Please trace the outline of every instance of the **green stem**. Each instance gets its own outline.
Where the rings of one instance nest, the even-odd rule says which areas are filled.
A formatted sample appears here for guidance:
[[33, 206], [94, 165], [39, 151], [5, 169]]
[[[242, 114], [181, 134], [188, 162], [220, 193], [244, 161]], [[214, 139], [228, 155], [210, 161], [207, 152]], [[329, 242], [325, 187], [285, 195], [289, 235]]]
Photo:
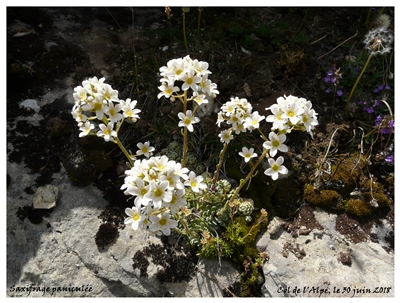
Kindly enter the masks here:
[[[183, 148], [182, 159], [181, 163], [182, 167], [185, 167], [186, 163], [188, 145], [187, 141], [188, 133], [187, 127], [184, 127], [182, 135], [183, 135]], [[183, 112], [186, 116], [187, 106], [187, 92], [185, 89], [183, 97]]]
[[356, 87], [367, 67], [373, 55], [373, 53], [372, 51], [366, 62], [362, 70], [353, 87], [348, 98], [346, 103], [345, 110], [346, 115], [348, 115], [348, 109], [349, 103], [352, 97]]
[[134, 165], [133, 159], [132, 157], [126, 150], [121, 142], [117, 136], [115, 139], [115, 141], [116, 143], [122, 151], [129, 161], [131, 167], [135, 166]]
[[187, 55], [189, 53], [188, 51], [188, 47], [187, 43], [186, 34], [185, 17], [185, 12], [183, 12], [183, 29], [184, 41]]
[[242, 179], [241, 178], [240, 183], [231, 197], [224, 206], [218, 213], [218, 215], [223, 213], [226, 212], [226, 211], [228, 207], [231, 203], [238, 195], [240, 191], [247, 182], [253, 177], [254, 173], [254, 172], [263, 159], [268, 155], [269, 149], [264, 149], [263, 153], [262, 154], [255, 164], [254, 164], [244, 180]]
[[224, 158], [224, 156], [228, 146], [228, 143], [225, 143], [223, 148], [220, 153], [218, 165], [217, 164], [216, 170], [214, 174], [214, 177], [212, 183], [211, 189], [213, 190], [215, 189], [215, 185], [218, 180], [219, 174], [219, 172], [222, 166]]

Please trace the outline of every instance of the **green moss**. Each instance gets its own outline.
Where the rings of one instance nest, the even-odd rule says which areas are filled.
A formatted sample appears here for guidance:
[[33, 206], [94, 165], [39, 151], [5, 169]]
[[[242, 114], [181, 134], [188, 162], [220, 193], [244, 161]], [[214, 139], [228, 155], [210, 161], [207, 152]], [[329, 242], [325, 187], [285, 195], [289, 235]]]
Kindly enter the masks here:
[[356, 188], [357, 181], [363, 174], [363, 170], [367, 164], [365, 157], [358, 154], [354, 154], [344, 159], [339, 160], [339, 162], [335, 164], [332, 164], [331, 170], [332, 172], [331, 182], [340, 186], [342, 194], [348, 194]]
[[374, 211], [374, 207], [373, 207], [367, 202], [361, 199], [349, 199], [345, 205], [344, 208], [346, 212], [355, 215], [359, 217], [364, 217], [370, 215]]
[[337, 191], [331, 190], [316, 190], [313, 185], [307, 183], [304, 187], [304, 197], [306, 201], [316, 206], [324, 208], [335, 208], [339, 200], [339, 195]]
[[366, 201], [370, 201], [374, 198], [378, 204], [380, 208], [387, 207], [389, 206], [391, 202], [390, 200], [384, 192], [383, 190], [383, 186], [382, 184], [378, 182], [372, 181], [368, 178], [367, 178], [360, 182], [361, 187], [364, 189], [363, 196]]

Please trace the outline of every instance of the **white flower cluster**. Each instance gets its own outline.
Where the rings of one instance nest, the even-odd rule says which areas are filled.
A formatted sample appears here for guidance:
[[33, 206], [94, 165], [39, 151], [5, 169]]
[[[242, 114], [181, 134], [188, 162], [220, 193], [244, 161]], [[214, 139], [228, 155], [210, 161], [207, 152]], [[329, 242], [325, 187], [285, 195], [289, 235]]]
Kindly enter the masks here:
[[75, 103], [72, 110], [72, 114], [78, 125], [81, 132], [79, 138], [90, 134], [96, 128], [96, 124], [90, 122], [97, 118], [102, 122], [98, 126], [97, 136], [103, 137], [105, 141], [114, 141], [118, 135], [115, 126], [124, 119], [128, 119], [135, 123], [139, 117], [140, 110], [135, 108], [138, 101], [129, 99], [121, 100], [118, 97], [118, 91], [113, 89], [109, 84], [104, 83], [105, 78], [98, 79], [96, 76], [83, 81], [81, 86], [75, 86], [73, 96]]
[[[167, 66], [160, 67], [160, 74], [162, 78], [160, 81], [162, 84], [159, 88], [161, 92], [158, 94], [158, 98], [164, 97], [174, 99], [182, 91], [188, 91], [190, 88], [193, 92], [193, 100], [199, 104], [208, 102], [205, 97], [209, 96], [213, 98], [218, 94], [217, 85], [208, 79], [208, 75], [212, 73], [208, 70], [209, 64], [206, 62], [196, 60], [198, 59], [192, 60], [189, 55], [183, 58], [174, 59], [167, 62]], [[175, 86], [179, 84], [181, 86]]]
[[312, 131], [318, 123], [315, 110], [312, 107], [312, 102], [303, 98], [299, 98], [291, 95], [277, 98], [277, 103], [265, 109], [267, 110], [271, 110], [272, 114], [266, 117], [266, 121], [273, 123], [271, 130], [278, 130], [283, 133], [289, 133], [293, 129], [298, 129], [307, 131], [313, 137], [313, 133]]
[[235, 132], [235, 134], [239, 134], [242, 132], [250, 131], [251, 132], [259, 127], [259, 122], [263, 120], [265, 117], [259, 115], [258, 111], [252, 112], [252, 105], [244, 98], [240, 99], [237, 97], [231, 99], [231, 101], [226, 102], [221, 108], [220, 112], [218, 114], [217, 123], [220, 128], [222, 122], [226, 123], [230, 126], [229, 129], [223, 130], [219, 135], [221, 142], [225, 143], [229, 143], [233, 138], [232, 132]]
[[157, 234], [170, 235], [171, 229], [177, 227], [177, 221], [172, 218], [180, 208], [184, 207], [187, 203], [184, 198], [185, 190], [185, 186], [190, 188], [195, 192], [199, 192], [207, 187], [203, 180], [203, 176], [197, 176], [194, 172], [182, 167], [180, 163], [170, 160], [165, 156], [156, 156], [148, 159], [136, 160], [133, 167], [125, 172], [126, 176], [123, 184], [121, 188], [125, 194], [135, 196], [134, 207], [130, 208], [126, 208], [125, 213], [129, 216], [125, 220], [125, 224], [130, 224], [134, 230], [141, 228]]
[[[268, 161], [270, 167], [263, 172], [274, 180], [278, 178], [279, 174], [287, 174], [289, 170], [283, 165], [284, 159], [281, 155], [276, 160], [272, 158], [279, 152], [288, 152], [288, 147], [284, 143], [286, 140], [286, 133], [290, 133], [291, 129], [297, 129], [309, 132], [313, 136], [312, 131], [318, 123], [316, 113], [312, 108], [312, 103], [303, 98], [299, 98], [291, 95], [278, 98], [277, 103], [265, 109], [273, 113], [265, 118], [256, 111], [252, 112], [252, 106], [246, 99], [232, 98], [221, 107], [221, 111], [218, 114], [217, 124], [221, 128], [221, 123], [225, 123], [230, 127], [222, 131], [219, 135], [221, 142], [227, 144], [233, 139], [233, 133], [238, 134], [248, 131], [252, 132], [255, 129], [259, 129], [261, 120], [273, 123], [271, 131], [263, 144], [263, 149], [270, 154]], [[246, 163], [257, 156], [253, 148], [243, 147], [239, 155], [243, 157]]]

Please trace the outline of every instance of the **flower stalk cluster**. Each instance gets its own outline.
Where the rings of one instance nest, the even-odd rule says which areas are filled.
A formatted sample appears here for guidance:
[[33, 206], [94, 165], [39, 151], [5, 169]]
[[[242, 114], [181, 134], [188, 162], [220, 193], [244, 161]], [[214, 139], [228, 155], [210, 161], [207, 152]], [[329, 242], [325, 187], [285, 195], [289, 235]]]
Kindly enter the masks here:
[[[259, 157], [254, 147], [243, 147], [239, 154], [251, 168], [247, 176], [241, 180], [239, 186], [229, 192], [223, 200], [204, 209], [212, 212], [219, 218], [229, 218], [232, 214], [227, 211], [231, 205], [237, 205], [233, 201], [240, 201], [241, 208], [240, 213], [250, 220], [252, 209], [250, 202], [242, 201], [238, 194], [254, 175], [258, 166], [267, 158], [269, 166], [263, 173], [276, 181], [280, 175], [288, 174], [288, 170], [283, 164], [285, 159], [281, 156], [275, 158], [278, 152], [287, 152], [286, 135], [293, 130], [307, 131], [312, 136], [313, 130], [318, 123], [317, 114], [312, 108], [311, 101], [293, 96], [277, 98], [277, 103], [265, 109], [272, 112], [266, 117], [258, 113], [246, 99], [236, 97], [222, 105], [216, 124], [222, 129], [219, 135], [220, 140], [223, 144], [218, 164], [212, 180], [199, 175], [187, 168], [188, 133], [194, 131], [193, 125], [201, 121], [195, 114], [197, 108], [218, 94], [217, 85], [207, 78], [211, 73], [208, 69], [208, 63], [186, 57], [170, 60], [167, 65], [160, 68], [161, 83], [158, 98], [165, 97], [173, 101], [180, 100], [183, 106], [183, 111], [178, 113], [178, 127], [184, 128], [181, 132], [183, 137], [182, 159], [180, 163], [170, 159], [165, 155], [153, 156], [154, 148], [147, 142], [137, 144], [138, 149], [135, 155], [128, 152], [117, 135], [124, 120], [136, 122], [139, 117], [140, 110], [136, 108], [137, 100], [119, 100], [118, 92], [104, 82], [104, 78], [98, 79], [94, 77], [82, 82], [81, 86], [76, 87], [73, 95], [75, 102], [72, 112], [81, 132], [78, 136], [96, 135], [119, 146], [129, 161], [129, 169], [125, 171], [124, 183], [120, 189], [133, 199], [133, 206], [125, 210], [127, 217], [124, 222], [134, 229], [143, 229], [157, 235], [170, 235], [173, 228], [193, 239], [198, 239], [197, 234], [191, 230], [190, 211], [186, 207], [191, 196], [201, 197], [197, 203], [211, 203], [205, 201], [207, 193], [215, 195], [223, 182], [218, 177], [228, 145], [237, 135], [257, 130], [263, 139], [262, 150]], [[260, 129], [260, 125], [264, 120], [273, 124], [267, 137]], [[192, 100], [192, 108], [187, 107]], [[199, 211], [204, 208], [200, 205]], [[195, 215], [202, 217], [201, 213]]]
[[[313, 108], [311, 101], [291, 95], [277, 98], [277, 103], [265, 109], [273, 113], [267, 117], [260, 115], [257, 110], [253, 112], [251, 104], [246, 99], [232, 98], [222, 106], [218, 116], [217, 122], [218, 126], [225, 125], [229, 127], [219, 133], [220, 141], [224, 144], [213, 180], [212, 190], [218, 178], [218, 174], [224, 160], [223, 157], [229, 143], [233, 140], [234, 136], [242, 133], [251, 132], [256, 129], [260, 132], [261, 138], [265, 141], [262, 145], [263, 149], [262, 153], [254, 164], [252, 159], [258, 157], [253, 148], [243, 147], [239, 155], [243, 157], [245, 162], [250, 164], [251, 168], [249, 172], [245, 178], [241, 180], [239, 185], [220, 213], [225, 212], [228, 208], [229, 204], [236, 198], [243, 187], [254, 175], [256, 169], [261, 163], [264, 158], [268, 158], [269, 167], [264, 172], [265, 175], [270, 176], [273, 180], [277, 180], [280, 174], [284, 175], [288, 173], [288, 169], [283, 165], [284, 159], [281, 155], [275, 160], [274, 158], [278, 152], [287, 152], [289, 148], [285, 144], [286, 138], [286, 134], [294, 130], [307, 131], [312, 137], [315, 126], [318, 125], [317, 114]], [[272, 123], [271, 131], [266, 138], [260, 128], [260, 124], [263, 120]]]
[[133, 167], [125, 172], [126, 176], [123, 184], [121, 188], [125, 194], [134, 196], [134, 207], [130, 208], [126, 208], [125, 212], [129, 216], [125, 220], [125, 224], [130, 224], [134, 230], [140, 228], [156, 234], [170, 235], [171, 229], [177, 227], [178, 223], [174, 218], [178, 211], [187, 204], [184, 197], [185, 193], [185, 187], [190, 187], [193, 192], [199, 192], [207, 187], [203, 182], [203, 177], [199, 176], [185, 168], [181, 164], [169, 159], [165, 156], [160, 156], [141, 160], [136, 160]]
[[[187, 57], [170, 60], [167, 65], [160, 68], [161, 86], [158, 87], [160, 91], [158, 98], [164, 97], [169, 99], [173, 102], [177, 99], [181, 101], [183, 105], [183, 112], [177, 113], [180, 120], [178, 126], [183, 128], [182, 134], [184, 143], [183, 146], [182, 165], [185, 166], [187, 160], [188, 132], [194, 132], [193, 124], [197, 123], [201, 120], [194, 115], [199, 105], [208, 103], [208, 98], [214, 98], [219, 92], [216, 84], [211, 81], [207, 76], [212, 73], [208, 69], [209, 66], [207, 62], [192, 60], [189, 55]], [[194, 101], [193, 109], [188, 109], [188, 102]]]
[[121, 142], [118, 136], [119, 130], [125, 119], [133, 123], [139, 119], [138, 115], [141, 111], [136, 108], [137, 101], [129, 99], [121, 100], [118, 97], [118, 91], [113, 89], [110, 85], [105, 83], [105, 78], [98, 79], [97, 76], [83, 81], [81, 85], [74, 88], [73, 98], [75, 103], [72, 109], [72, 114], [79, 127], [80, 132], [79, 137], [83, 137], [89, 135], [96, 135], [102, 138], [107, 142], [112, 142], [116, 143], [126, 156], [131, 166], [135, 157], [127, 151]]

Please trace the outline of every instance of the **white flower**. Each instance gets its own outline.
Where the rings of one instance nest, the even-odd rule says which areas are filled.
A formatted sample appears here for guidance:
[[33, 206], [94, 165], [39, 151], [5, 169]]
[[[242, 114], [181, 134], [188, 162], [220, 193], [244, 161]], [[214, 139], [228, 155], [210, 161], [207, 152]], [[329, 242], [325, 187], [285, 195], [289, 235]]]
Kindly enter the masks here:
[[246, 118], [244, 123], [244, 127], [251, 131], [255, 129], [259, 128], [259, 122], [263, 120], [266, 117], [264, 116], [260, 116], [258, 112], [259, 111], [255, 111], [250, 116]]
[[265, 149], [269, 149], [269, 153], [271, 157], [275, 156], [278, 150], [282, 152], [286, 152], [288, 151], [288, 147], [284, 144], [283, 143], [286, 139], [286, 135], [282, 134], [278, 135], [274, 132], [270, 132], [268, 136], [270, 141], [266, 141], [262, 144]]
[[176, 227], [178, 222], [172, 219], [171, 220], [170, 214], [169, 212], [165, 212], [159, 215], [151, 215], [149, 219], [150, 219], [151, 223], [150, 228], [149, 226], [150, 231], [154, 232], [161, 231], [164, 235], [169, 236], [171, 233], [170, 229]]
[[94, 102], [87, 103], [82, 107], [84, 111], [91, 111], [89, 110], [95, 111], [96, 117], [98, 120], [102, 120], [103, 118], [104, 113], [106, 112], [108, 108], [107, 105], [107, 101], [103, 102], [102, 98], [98, 96], [96, 96], [96, 98], [92, 101]]
[[101, 91], [99, 93], [102, 97], [104, 99], [108, 101], [113, 101], [118, 102], [119, 100], [118, 95], [118, 91], [113, 89], [110, 84], [103, 84]]
[[166, 171], [169, 167], [168, 161], [169, 161], [168, 157], [164, 155], [160, 157], [154, 157], [150, 158], [149, 163], [150, 166], [157, 170], [157, 171], [162, 172]]
[[75, 119], [75, 121], [79, 123], [80, 122], [85, 122], [87, 120], [87, 116], [83, 114], [81, 110], [79, 109], [81, 108], [78, 108], [72, 111], [73, 118]]
[[182, 80], [182, 76], [184, 75], [185, 71], [185, 62], [182, 57], [178, 59], [174, 59], [169, 61], [168, 63], [170, 64], [169, 68], [170, 70], [167, 74], [168, 78], [170, 78], [170, 77], [175, 80]]
[[224, 143], [228, 144], [233, 138], [232, 131], [229, 129], [225, 130], [223, 130], [218, 136], [220, 137], [220, 141], [223, 143]]
[[293, 96], [288, 96], [290, 97], [287, 97], [288, 102], [284, 103], [283, 104], [281, 108], [283, 112], [282, 118], [287, 118], [293, 125], [295, 125], [300, 121], [300, 117], [303, 113], [305, 109], [301, 107], [298, 98]]
[[[159, 100], [162, 96], [164, 96], [167, 98], [170, 98], [173, 93], [178, 91], [180, 90], [179, 87], [175, 86], [174, 85], [174, 79], [168, 79], [167, 82], [163, 82], [161, 86], [160, 86], [157, 88], [161, 91], [157, 96]], [[166, 80], [165, 78], [164, 80]]]
[[[138, 207], [142, 205], [146, 207], [151, 200], [150, 193], [150, 186], [146, 183], [140, 178], [136, 178], [132, 177], [133, 178], [126, 177], [125, 180], [125, 184], [120, 188], [122, 189], [127, 188], [125, 192], [125, 194], [129, 194], [136, 197], [134, 201], [134, 205]], [[134, 182], [129, 182], [129, 180], [134, 180]]]
[[199, 61], [196, 59], [192, 61], [192, 65], [198, 75], [204, 75], [211, 74], [211, 73], [208, 69], [209, 65], [208, 63], [203, 61]]
[[193, 99], [198, 105], [205, 104], [209, 103], [208, 99], [207, 98], [206, 99], [204, 94], [199, 94], [196, 92], [194, 92], [194, 99]]
[[87, 90], [81, 86], [79, 86], [74, 88], [75, 93], [73, 93], [73, 97], [75, 101], [75, 103], [80, 103], [86, 101], [87, 97]]
[[178, 113], [178, 116], [181, 120], [178, 124], [179, 127], [185, 127], [191, 132], [193, 132], [194, 129], [192, 124], [199, 122], [201, 120], [197, 117], [193, 116], [192, 111], [187, 109], [186, 114], [182, 113], [183, 112]]
[[257, 155], [258, 154], [254, 153], [254, 148], [252, 148], [248, 149], [247, 147], [243, 147], [241, 152], [239, 152], [239, 155], [243, 157], [246, 163], [252, 158], [257, 157]]
[[313, 137], [313, 135], [312, 131], [318, 123], [317, 116], [316, 118], [317, 113], [312, 109], [308, 110], [306, 109], [302, 116], [302, 121], [305, 127], [306, 131], [310, 133], [311, 137]]
[[114, 105], [114, 103], [110, 101], [105, 112], [109, 117], [109, 119], [111, 123], [115, 123], [119, 121], [123, 118], [123, 116], [120, 112], [122, 108], [122, 105], [120, 104]]
[[269, 157], [268, 162], [270, 166], [271, 167], [266, 170], [265, 170], [264, 174], [271, 177], [273, 180], [277, 180], [279, 173], [282, 174], [286, 174], [288, 173], [288, 169], [283, 165], [284, 159], [281, 155], [280, 157], [278, 157], [276, 161], [272, 158], [270, 158]]
[[178, 189], [180, 190], [175, 190], [172, 195], [172, 199], [170, 203], [170, 210], [172, 214], [174, 214], [182, 207], [188, 204], [187, 203], [187, 202], [183, 197], [185, 193], [186, 192], [182, 189]]
[[198, 84], [201, 80], [201, 77], [195, 75], [194, 69], [189, 69], [181, 78], [182, 82], [183, 80], [182, 90], [187, 90], [190, 88], [195, 92], [197, 92], [197, 82]]
[[141, 110], [135, 108], [137, 103], [137, 101], [136, 100], [132, 100], [129, 98], [127, 98], [126, 101], [122, 100], [120, 100], [121, 108], [122, 106], [123, 115], [125, 118], [129, 118], [132, 122], [136, 122], [139, 118], [138, 113], [142, 112], [141, 111]]
[[137, 146], [139, 149], [136, 153], [138, 156], [143, 155], [148, 158], [152, 155], [152, 153], [155, 149], [154, 147], [150, 146], [150, 142], [148, 141], [144, 143], [139, 142], [137, 145]]
[[272, 114], [266, 117], [266, 121], [269, 122], [273, 123], [272, 128], [270, 129], [274, 130], [277, 129], [281, 130], [285, 130], [287, 127], [287, 123], [288, 119], [284, 117], [283, 116], [283, 112], [279, 105], [277, 104], [273, 104], [273, 105], [265, 109], [267, 110], [271, 110]]
[[81, 127], [80, 125], [79, 130], [82, 132], [79, 135], [79, 137], [83, 137], [89, 134], [90, 131], [96, 127], [91, 123], [88, 121], [86, 121], [85, 124], [81, 123]]
[[126, 218], [125, 217], [124, 222], [126, 225], [131, 224], [131, 227], [135, 230], [137, 230], [142, 220], [142, 216], [139, 207], [134, 207], [132, 208], [126, 208], [125, 211], [126, 215], [128, 215], [128, 218]]
[[203, 177], [201, 176], [196, 176], [196, 174], [192, 171], [189, 173], [188, 180], [185, 181], [184, 185], [186, 186], [190, 186], [193, 192], [198, 192], [202, 190], [203, 189], [207, 188], [207, 185], [203, 183], [200, 183], [203, 181]]
[[114, 141], [114, 137], [117, 137], [117, 132], [113, 129], [114, 125], [113, 123], [109, 122], [107, 125], [107, 127], [105, 124], [101, 124], [99, 125], [100, 131], [97, 132], [97, 136], [99, 137], [103, 137], [105, 141]]
[[172, 199], [172, 194], [169, 190], [168, 188], [169, 186], [169, 182], [167, 181], [155, 182], [157, 181], [150, 181], [150, 190], [149, 197], [152, 201], [155, 208], [161, 208], [162, 204], [162, 202], [170, 202]]

